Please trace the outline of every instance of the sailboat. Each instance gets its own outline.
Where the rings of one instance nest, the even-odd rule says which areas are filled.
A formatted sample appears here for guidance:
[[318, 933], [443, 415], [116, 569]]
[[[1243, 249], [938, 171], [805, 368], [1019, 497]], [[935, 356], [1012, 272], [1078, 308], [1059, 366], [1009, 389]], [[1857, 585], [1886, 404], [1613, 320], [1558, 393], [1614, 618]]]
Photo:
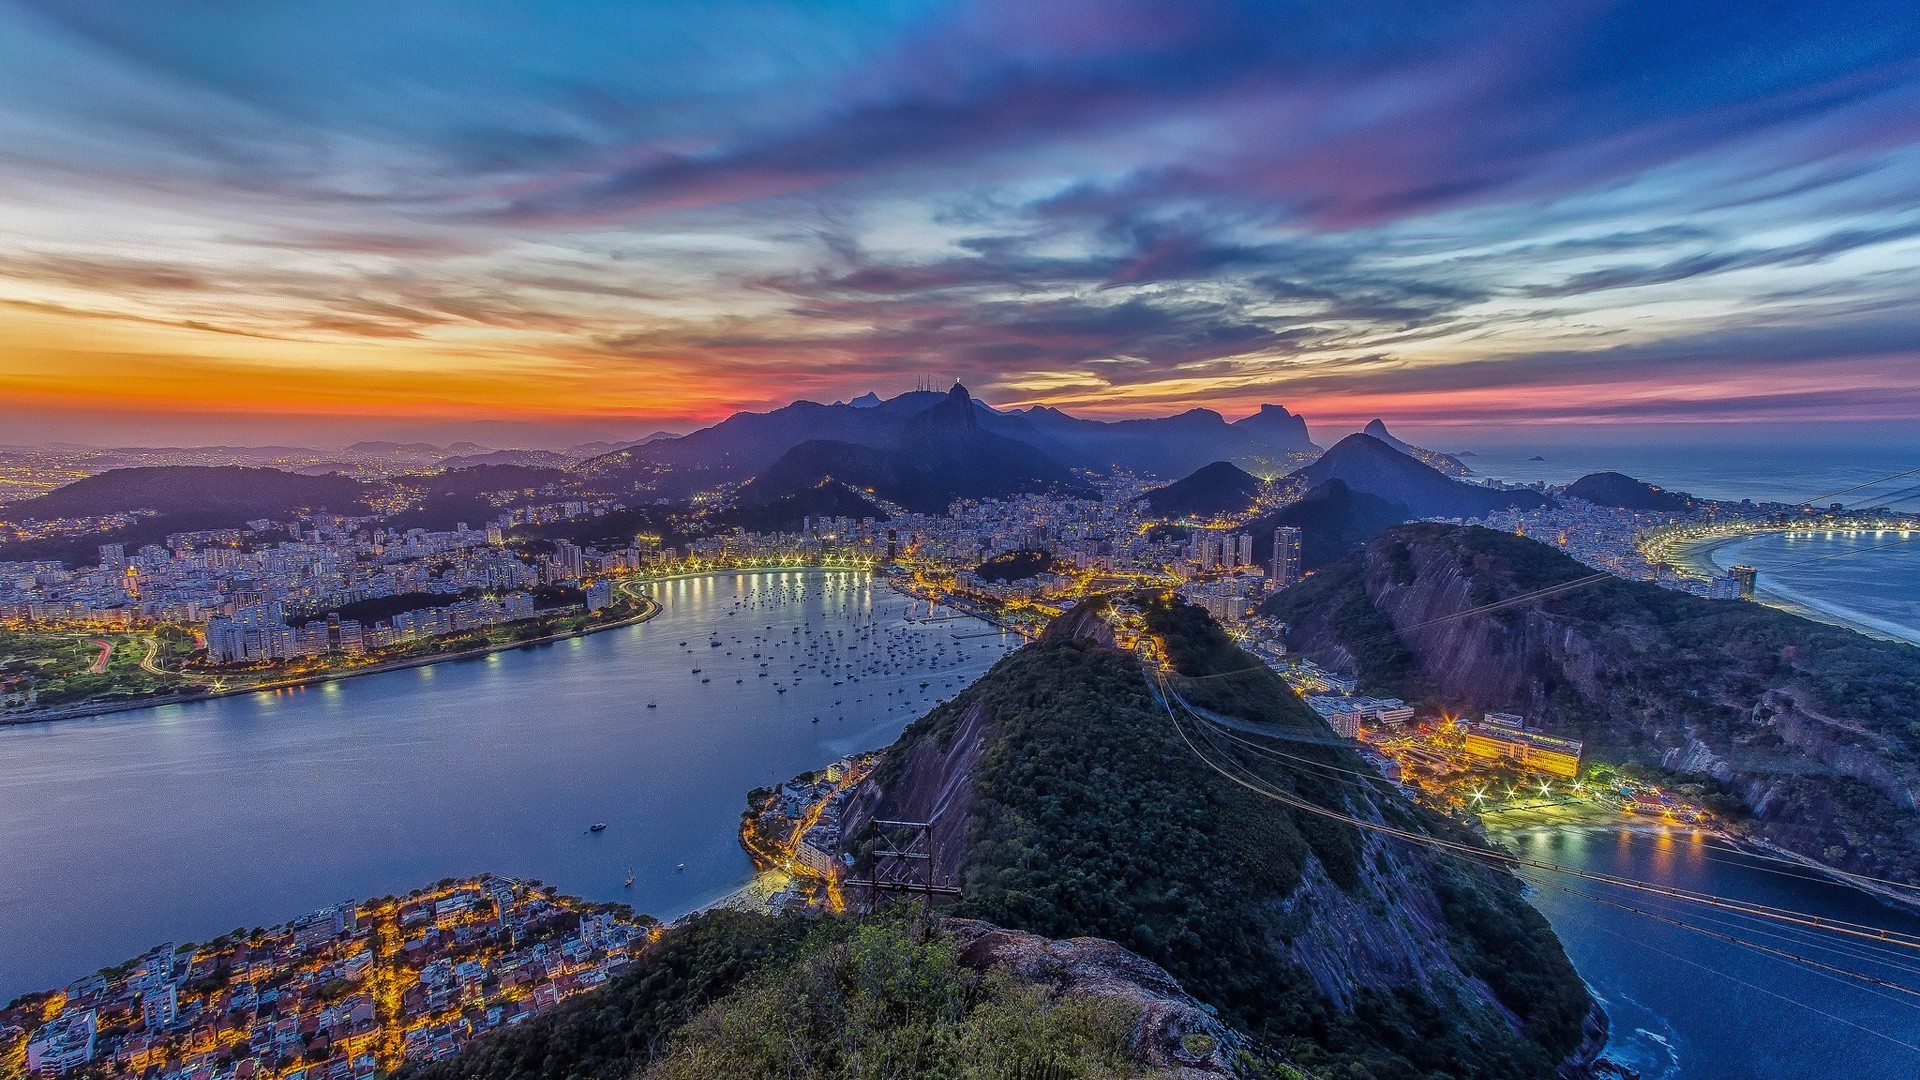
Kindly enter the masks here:
[[630, 888], [634, 885], [635, 876], [631, 866], [623, 882], [623, 888]]

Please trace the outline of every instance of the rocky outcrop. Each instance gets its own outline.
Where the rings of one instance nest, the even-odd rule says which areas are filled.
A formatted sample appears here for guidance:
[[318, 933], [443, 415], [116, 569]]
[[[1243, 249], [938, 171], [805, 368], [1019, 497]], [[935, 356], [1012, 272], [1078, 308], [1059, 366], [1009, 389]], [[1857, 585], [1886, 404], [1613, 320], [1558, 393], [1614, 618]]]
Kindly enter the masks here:
[[1595, 573], [1530, 540], [1475, 528], [1414, 524], [1383, 533], [1353, 559], [1272, 604], [1271, 613], [1291, 623], [1290, 647], [1379, 686], [1469, 715], [1490, 709], [1525, 713], [1553, 732], [1586, 740], [1589, 760], [1640, 763], [1691, 776], [1733, 797], [1752, 814], [1760, 839], [1848, 871], [1895, 876], [1920, 871], [1914, 826], [1920, 801], [1920, 758], [1904, 719], [1920, 712], [1920, 653], [1752, 604], [1707, 600], [1615, 578], [1528, 600], [1530, 593], [1590, 577]]
[[1102, 998], [1127, 1002], [1140, 1010], [1131, 1035], [1132, 1056], [1140, 1065], [1169, 1070], [1171, 1077], [1194, 1078], [1242, 1075], [1232, 1067], [1236, 1052], [1249, 1046], [1245, 1039], [1189, 995], [1167, 971], [1113, 942], [1096, 938], [1049, 939], [975, 920], [944, 919], [939, 927], [960, 946], [960, 963], [975, 970], [1001, 968], [1028, 982], [1046, 985], [1055, 996]]
[[888, 753], [893, 756], [885, 763], [886, 782], [864, 783], [856, 792], [843, 820], [844, 835], [856, 845], [872, 820], [930, 822], [931, 856], [940, 884], [952, 884], [953, 869], [963, 865], [974, 792], [973, 775], [988, 738], [992, 719], [983, 702], [976, 700], [966, 705], [946, 741], [927, 739]]
[[[1367, 840], [1360, 888], [1341, 889], [1317, 862], [1310, 864], [1300, 887], [1278, 903], [1285, 924], [1296, 931], [1283, 940], [1282, 953], [1310, 973], [1319, 991], [1344, 1011], [1353, 1008], [1359, 992], [1417, 985], [1432, 991], [1444, 984], [1463, 989], [1481, 1004], [1499, 1011], [1517, 1026], [1517, 1021], [1502, 1007], [1484, 984], [1460, 971], [1449, 950], [1446, 919], [1428, 883], [1432, 868], [1429, 860], [1376, 839]], [[1381, 919], [1381, 910], [1392, 910], [1393, 919]]]

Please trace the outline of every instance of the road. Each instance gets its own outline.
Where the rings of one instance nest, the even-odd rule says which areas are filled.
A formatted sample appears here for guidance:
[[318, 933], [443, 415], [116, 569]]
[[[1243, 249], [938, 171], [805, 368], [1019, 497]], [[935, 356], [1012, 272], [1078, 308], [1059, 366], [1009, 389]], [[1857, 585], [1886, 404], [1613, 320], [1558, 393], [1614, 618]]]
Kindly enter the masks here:
[[158, 637], [149, 635], [147, 639], [147, 649], [139, 664], [142, 670], [152, 675], [163, 675], [172, 674], [157, 666], [154, 662], [160, 647]]
[[110, 642], [100, 639], [92, 639], [91, 643], [101, 650], [98, 656], [88, 669], [88, 673], [95, 674], [104, 674], [114, 647]]

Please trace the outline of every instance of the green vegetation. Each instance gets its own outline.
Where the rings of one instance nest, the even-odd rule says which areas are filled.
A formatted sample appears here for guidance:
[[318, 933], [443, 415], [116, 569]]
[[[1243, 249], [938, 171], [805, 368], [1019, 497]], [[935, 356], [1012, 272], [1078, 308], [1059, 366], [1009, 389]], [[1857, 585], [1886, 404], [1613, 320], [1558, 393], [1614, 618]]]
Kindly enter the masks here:
[[[910, 1077], [931, 1080], [1122, 1080], [1166, 1075], [1134, 1065], [1130, 1038], [1140, 1007], [1124, 999], [1062, 994], [1000, 968], [968, 966], [955, 941], [905, 910], [862, 922], [842, 917], [776, 918], [715, 910], [668, 930], [632, 967], [602, 990], [573, 999], [524, 1023], [480, 1038], [450, 1058], [405, 1069], [401, 1080], [706, 1080], [717, 1077], [762, 1080]], [[1278, 1064], [1249, 1060], [1252, 1076], [1298, 1077]]]
[[[1323, 1078], [1545, 1078], [1577, 1044], [1590, 999], [1542, 918], [1522, 901], [1514, 879], [1479, 867], [1408, 858], [1351, 826], [1291, 808], [1227, 782], [1191, 755], [1130, 654], [1063, 633], [1005, 657], [990, 674], [910, 727], [874, 778], [882, 786], [901, 781], [908, 748], [921, 740], [951, 741], [972, 709], [993, 717], [975, 764], [963, 895], [952, 913], [1050, 937], [1106, 937], [1160, 964], [1226, 1020]], [[1021, 1080], [1143, 1076], [1127, 1052], [1136, 1006], [1053, 994], [1001, 971], [969, 969], [953, 943], [901, 916], [872, 921], [767, 919], [716, 911], [666, 932], [655, 948], [606, 988], [470, 1046], [449, 1060], [409, 1070], [406, 1080], [679, 1080], [696, 1077], [970, 1077]], [[1508, 1010], [1495, 1009], [1466, 978], [1354, 990], [1351, 1009], [1335, 1007], [1289, 950], [1330, 898], [1325, 892], [1289, 906], [1317, 864], [1362, 914], [1340, 934], [1425, 934]], [[1272, 724], [1276, 735], [1320, 739], [1326, 727], [1197, 608], [1149, 602], [1146, 613], [1196, 706]], [[1408, 805], [1381, 784], [1334, 782], [1309, 769], [1276, 769], [1270, 778], [1308, 799], [1355, 814], [1465, 836]], [[1422, 915], [1377, 884], [1382, 875], [1406, 877], [1412, 867], [1430, 898]], [[1338, 744], [1271, 742], [1313, 761], [1345, 768], [1358, 763]], [[1243, 1060], [1247, 1076], [1298, 1078], [1293, 1067]]]
[[[1357, 1069], [1380, 1080], [1435, 1074], [1495, 1077], [1543, 1076], [1577, 1044], [1588, 996], [1543, 920], [1520, 900], [1517, 882], [1493, 872], [1461, 868], [1447, 906], [1448, 938], [1469, 974], [1509, 967], [1514, 978], [1491, 985], [1504, 1004], [1527, 1021], [1527, 1038], [1518, 1038], [1495, 1011], [1462, 996], [1436, 1000], [1415, 988], [1361, 992], [1355, 1013], [1337, 1011], [1285, 950], [1300, 926], [1278, 904], [1299, 887], [1311, 857], [1343, 888], [1359, 890], [1366, 847], [1355, 828], [1269, 800], [1225, 780], [1192, 756], [1129, 655], [1085, 640], [1045, 639], [1006, 658], [987, 677], [907, 729], [897, 749], [927, 738], [948, 742], [969, 710], [984, 708], [997, 725], [975, 769], [971, 835], [959, 913], [1053, 937], [1087, 935], [1110, 938], [1166, 967], [1192, 994], [1220, 1009], [1224, 1018], [1308, 1066]], [[1280, 734], [1328, 735], [1327, 729], [1272, 674], [1231, 643], [1199, 609], [1149, 603], [1148, 624], [1167, 644], [1176, 667], [1187, 676], [1244, 670], [1247, 675], [1186, 684], [1195, 705], [1275, 724]], [[1339, 786], [1307, 769], [1279, 770], [1275, 779], [1321, 805], [1446, 828], [1391, 795]], [[1350, 768], [1358, 764], [1345, 749], [1308, 743], [1303, 756]], [[908, 755], [894, 752], [880, 770], [879, 783], [890, 783]], [[1368, 893], [1381, 921], [1404, 917]]]
[[[996, 1080], [1026, 1076], [1056, 1080], [1122, 1080], [1163, 1074], [1133, 1064], [1128, 1040], [1140, 1009], [1130, 1002], [1086, 996], [1050, 997], [1047, 988], [1021, 979], [1004, 969], [972, 970], [962, 965], [956, 943], [905, 918], [893, 917], [867, 922], [844, 939], [818, 946], [794, 966], [753, 976], [742, 988], [707, 1009], [673, 1039], [668, 1053], [640, 1075], [643, 1080], [678, 1080], [806, 1078], [812, 1080], [900, 1077]], [[839, 937], [837, 927], [819, 936]]]
[[974, 572], [985, 581], [1006, 583], [1056, 571], [1056, 562], [1054, 556], [1046, 551], [1024, 549], [999, 554], [990, 558], [976, 568]]
[[473, 1042], [448, 1059], [406, 1069], [403, 1080], [526, 1080], [535, 1076], [551, 1080], [607, 1080], [628, 1077], [651, 1062], [666, 1046], [666, 1038], [710, 1003], [728, 994], [752, 973], [777, 971], [823, 940], [809, 935], [832, 933], [802, 920], [773, 918], [713, 910], [670, 930], [635, 962], [633, 968], [594, 993], [574, 998], [521, 1024]]
[[[148, 634], [113, 631], [96, 633], [0, 629], [0, 679], [22, 677], [20, 688], [32, 687], [35, 708], [59, 708], [86, 702], [134, 701], [183, 691], [193, 685], [175, 674], [156, 674], [142, 668], [150, 647], [154, 650], [153, 664], [164, 672], [176, 670], [196, 646], [191, 634], [178, 628], [164, 627]], [[91, 670], [101, 654], [100, 641], [112, 647], [104, 671]], [[18, 706], [24, 708], [24, 693]]]

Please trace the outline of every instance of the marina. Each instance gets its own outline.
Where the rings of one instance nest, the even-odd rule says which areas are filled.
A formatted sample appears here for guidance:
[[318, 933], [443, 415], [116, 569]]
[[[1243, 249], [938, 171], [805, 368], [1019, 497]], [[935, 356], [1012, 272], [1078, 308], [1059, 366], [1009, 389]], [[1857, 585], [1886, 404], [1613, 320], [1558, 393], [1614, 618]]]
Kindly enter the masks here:
[[[266, 925], [346, 899], [407, 890], [427, 881], [489, 872], [541, 880], [588, 900], [616, 901], [668, 920], [734, 893], [754, 876], [736, 833], [746, 792], [891, 741], [908, 721], [970, 682], [1020, 640], [1012, 633], [956, 642], [956, 635], [993, 630], [971, 618], [927, 626], [907, 621], [927, 608], [861, 571], [765, 571], [675, 578], [650, 587], [665, 609], [657, 620], [552, 644], [298, 689], [0, 730], [0, 911], [0, 998], [59, 985], [166, 940], [203, 940], [240, 925]], [[686, 674], [694, 650], [715, 682]]]

